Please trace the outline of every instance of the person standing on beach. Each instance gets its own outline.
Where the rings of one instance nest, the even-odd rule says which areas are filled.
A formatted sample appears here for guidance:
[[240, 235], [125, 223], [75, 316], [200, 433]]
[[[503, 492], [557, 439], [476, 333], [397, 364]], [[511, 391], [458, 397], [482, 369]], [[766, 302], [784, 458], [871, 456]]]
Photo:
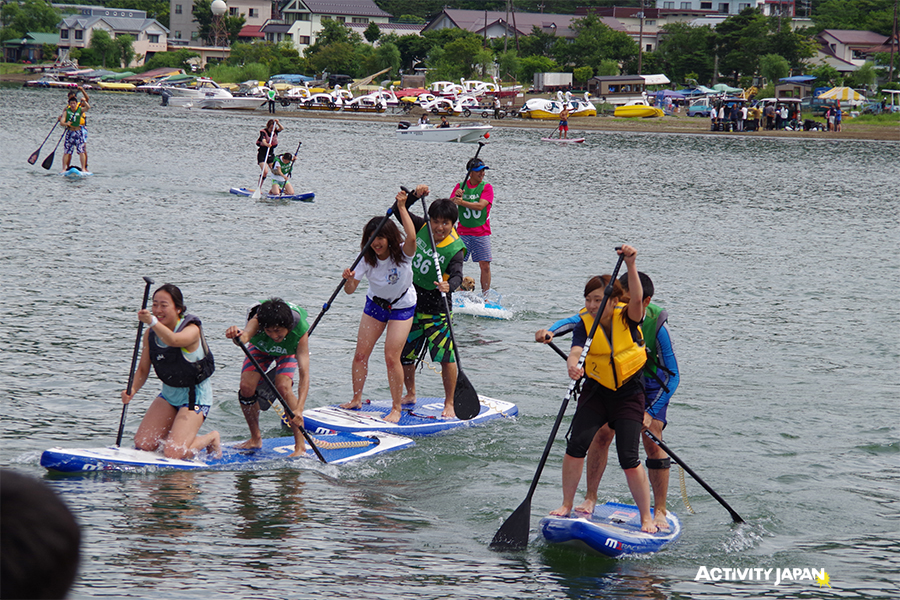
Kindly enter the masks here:
[[842, 127], [841, 125], [842, 121], [842, 110], [840, 104], [839, 100], [834, 110], [834, 132], [842, 132]]
[[469, 176], [464, 190], [459, 183], [452, 191], [451, 198], [460, 210], [458, 232], [469, 253], [464, 259], [478, 263], [480, 270], [480, 281], [483, 295], [487, 295], [491, 287], [491, 264], [492, 260], [490, 214], [494, 198], [492, 185], [484, 182], [484, 171], [488, 168], [481, 159], [473, 158], [467, 164]]

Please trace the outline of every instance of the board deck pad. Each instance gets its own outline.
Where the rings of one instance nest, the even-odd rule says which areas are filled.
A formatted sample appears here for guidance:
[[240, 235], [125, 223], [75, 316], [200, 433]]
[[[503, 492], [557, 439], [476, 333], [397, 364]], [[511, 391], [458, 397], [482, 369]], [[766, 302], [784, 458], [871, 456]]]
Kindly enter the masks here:
[[478, 317], [482, 317], [501, 320], [507, 320], [513, 317], [513, 312], [502, 305], [502, 297], [498, 294], [490, 294], [487, 299], [475, 292], [457, 291], [452, 294], [453, 304], [452, 310], [454, 314], [464, 314]]
[[519, 410], [515, 404], [479, 395], [480, 411], [472, 420], [446, 419], [441, 418], [445, 398], [429, 397], [419, 397], [414, 405], [404, 405], [399, 423], [390, 423], [382, 419], [391, 411], [391, 400], [364, 400], [361, 409], [345, 409], [335, 405], [305, 410], [303, 415], [306, 429], [320, 434], [332, 431], [346, 431], [353, 432], [369, 430], [389, 432], [401, 435], [429, 435], [467, 426], [478, 425], [497, 418], [516, 416]]
[[584, 513], [572, 512], [569, 517], [548, 516], [543, 518], [540, 523], [542, 533], [547, 542], [571, 545], [613, 557], [629, 554], [656, 552], [680, 537], [681, 527], [678, 517], [670, 511], [666, 512], [670, 528], [668, 531], [661, 530], [656, 533], [646, 533], [641, 531], [640, 513], [637, 506], [611, 502], [596, 506], [589, 519]]
[[[168, 459], [159, 453], [114, 446], [104, 448], [76, 449], [50, 448], [41, 455], [40, 465], [52, 471], [75, 473], [112, 470], [121, 471], [165, 469], [194, 470], [203, 469], [225, 469], [238, 466], [262, 464], [267, 462], [294, 460], [287, 457], [294, 451], [294, 437], [264, 438], [262, 449], [248, 450], [234, 448], [239, 442], [223, 443], [223, 457], [216, 459], [202, 452], [195, 460]], [[369, 432], [321, 434], [311, 435], [328, 464], [340, 464], [415, 445], [411, 439], [381, 432]], [[307, 443], [307, 453], [298, 460], [320, 461]]]
[[[261, 194], [261, 198], [272, 199], [290, 200], [294, 201], [313, 202], [316, 194], [309, 192], [291, 195], [283, 195]], [[242, 187], [238, 188], [231, 188], [229, 193], [237, 195], [249, 197], [253, 195], [256, 189], [249, 189]]]

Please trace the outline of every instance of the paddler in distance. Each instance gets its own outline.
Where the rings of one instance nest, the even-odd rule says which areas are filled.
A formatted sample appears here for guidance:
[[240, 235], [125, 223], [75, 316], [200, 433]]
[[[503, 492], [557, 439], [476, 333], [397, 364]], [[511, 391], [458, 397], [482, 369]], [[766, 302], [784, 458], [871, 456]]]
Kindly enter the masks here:
[[87, 172], [87, 164], [86, 143], [84, 132], [82, 128], [85, 122], [85, 112], [91, 108], [85, 97], [79, 102], [76, 95], [72, 94], [68, 98], [66, 107], [58, 119], [66, 128], [64, 144], [63, 165], [63, 171], [67, 171], [70, 167], [72, 154], [75, 153], [79, 155], [82, 171]]

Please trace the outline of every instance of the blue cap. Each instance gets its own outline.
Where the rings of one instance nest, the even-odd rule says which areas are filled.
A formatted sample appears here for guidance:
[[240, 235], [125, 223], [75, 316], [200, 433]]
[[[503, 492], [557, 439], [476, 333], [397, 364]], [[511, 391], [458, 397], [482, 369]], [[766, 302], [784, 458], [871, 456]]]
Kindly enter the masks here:
[[486, 169], [490, 169], [484, 163], [481, 159], [474, 158], [469, 161], [467, 166], [468, 170], [476, 172], [485, 170]]

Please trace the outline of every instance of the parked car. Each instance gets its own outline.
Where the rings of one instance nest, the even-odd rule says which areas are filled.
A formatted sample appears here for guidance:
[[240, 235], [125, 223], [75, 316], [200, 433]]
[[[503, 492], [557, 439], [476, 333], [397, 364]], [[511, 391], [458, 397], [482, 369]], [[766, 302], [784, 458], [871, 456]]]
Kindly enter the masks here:
[[812, 112], [813, 116], [823, 116], [829, 107], [835, 107], [835, 101], [833, 100], [820, 99], [811, 97], [805, 97], [800, 100], [801, 111], [806, 112]]
[[687, 110], [687, 116], [690, 117], [700, 116], [703, 117], [710, 117], [710, 111], [713, 109], [707, 104], [695, 104], [690, 106]]

